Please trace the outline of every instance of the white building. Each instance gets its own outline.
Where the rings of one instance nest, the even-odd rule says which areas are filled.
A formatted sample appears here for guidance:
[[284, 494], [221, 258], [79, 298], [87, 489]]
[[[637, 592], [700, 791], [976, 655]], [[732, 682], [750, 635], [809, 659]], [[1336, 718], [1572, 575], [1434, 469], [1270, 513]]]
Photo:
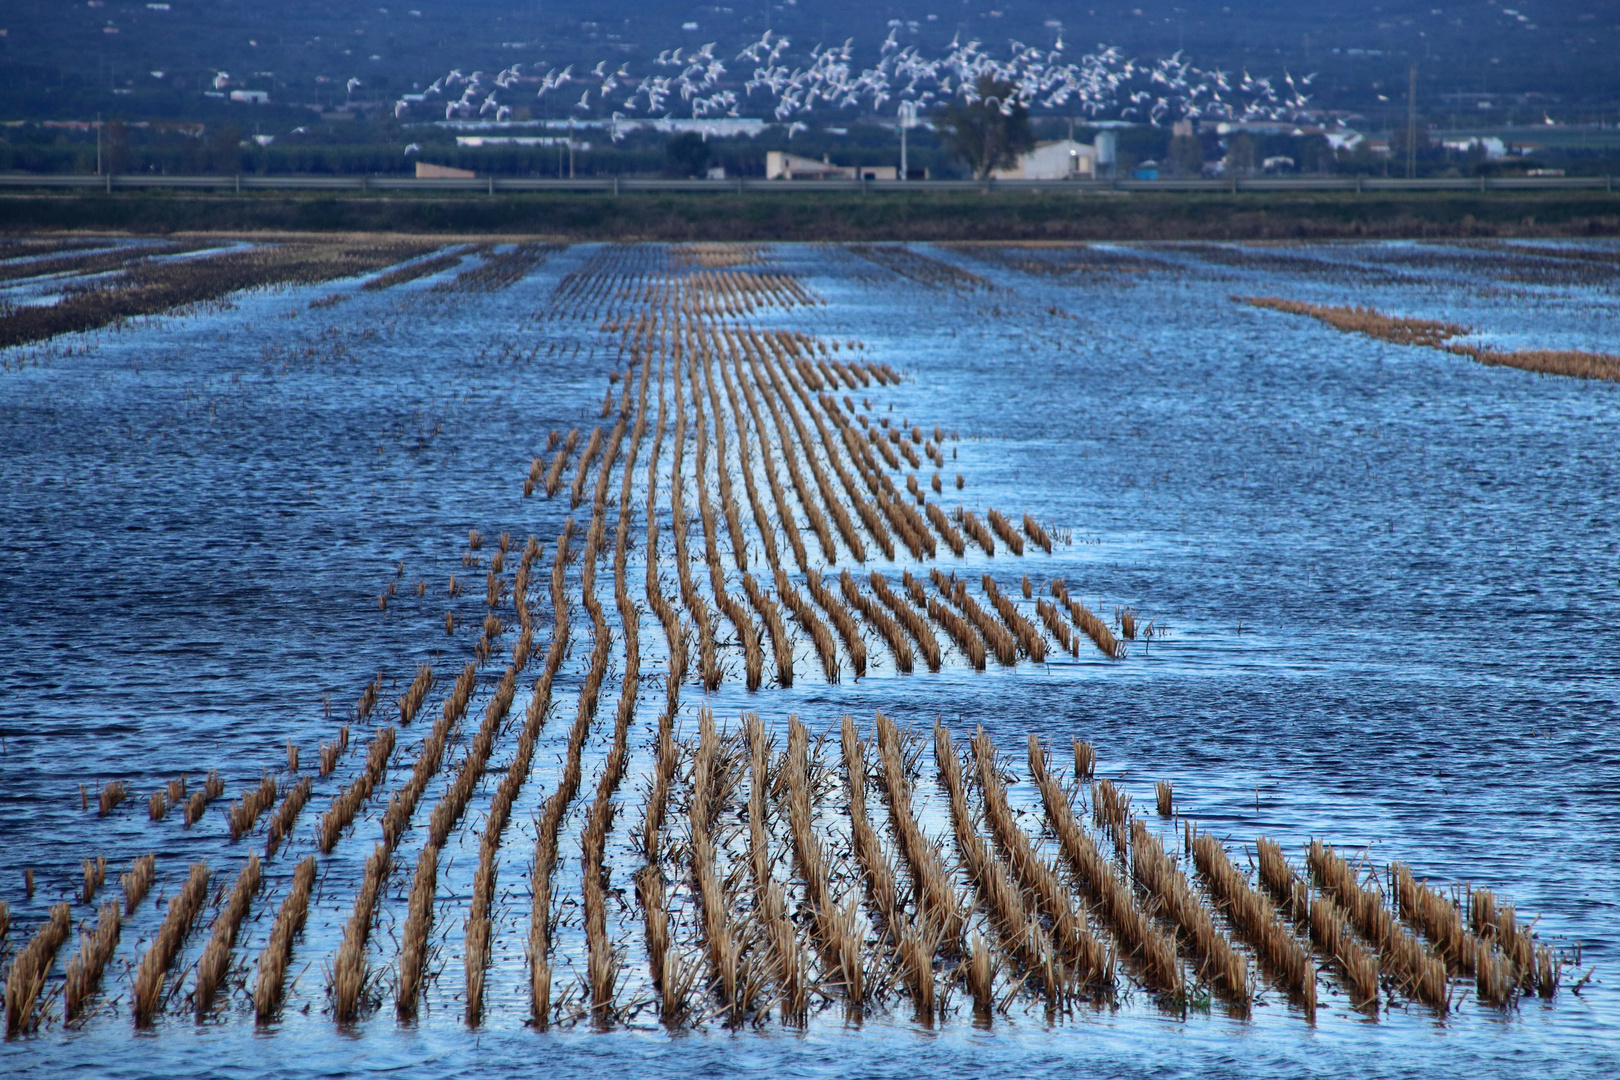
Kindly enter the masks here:
[[795, 179], [894, 180], [898, 178], [898, 171], [896, 166], [843, 166], [831, 164], [828, 157], [818, 160], [781, 151], [767, 151], [766, 179]]
[[1097, 151], [1095, 147], [1069, 139], [1038, 143], [1034, 149], [1019, 156], [1017, 164], [1013, 167], [993, 170], [992, 176], [997, 179], [1055, 180], [1093, 178], [1096, 174]]

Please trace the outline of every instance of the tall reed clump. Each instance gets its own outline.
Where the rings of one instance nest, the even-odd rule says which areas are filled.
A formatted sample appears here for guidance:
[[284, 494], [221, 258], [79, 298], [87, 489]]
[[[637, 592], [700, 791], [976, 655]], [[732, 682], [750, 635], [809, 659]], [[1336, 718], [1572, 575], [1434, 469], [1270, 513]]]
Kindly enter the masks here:
[[1018, 654], [1018, 641], [1001, 622], [987, 614], [968, 593], [965, 582], [953, 577], [948, 578], [936, 568], [930, 570], [931, 579], [940, 592], [959, 608], [995, 655], [999, 663], [1005, 666], [1016, 666]]
[[1063, 650], [1075, 656], [1079, 655], [1079, 638], [1072, 634], [1069, 624], [1064, 620], [1056, 606], [1043, 598], [1036, 598], [1037, 612], [1046, 626], [1052, 633]]
[[285, 992], [285, 977], [292, 955], [293, 940], [301, 931], [307, 918], [309, 897], [315, 880], [316, 858], [312, 855], [304, 858], [295, 869], [291, 888], [281, 904], [266, 943], [259, 956], [254, 991], [254, 1002], [257, 1022], [263, 1024], [272, 1021], [279, 1012]]
[[88, 1000], [99, 988], [106, 965], [115, 952], [121, 931], [121, 909], [116, 901], [101, 904], [94, 932], [81, 929], [79, 953], [67, 963], [64, 991], [64, 1013], [66, 1021], [70, 1023], [83, 1013]]
[[[965, 553], [966, 541], [961, 532], [954, 526], [945, 512], [937, 503], [929, 502], [924, 507], [929, 522], [939, 533], [956, 557], [961, 558]], [[938, 479], [937, 474], [935, 481], [937, 490]]]
[[770, 636], [778, 684], [783, 687], [791, 687], [793, 682], [793, 664], [792, 643], [778, 605], [758, 585], [751, 574], [744, 574], [742, 579], [744, 590], [755, 610], [759, 613]]
[[531, 878], [533, 900], [527, 949], [530, 966], [531, 1020], [543, 1028], [550, 1023], [552, 981], [550, 951], [554, 921], [551, 912], [552, 876], [556, 862], [561, 821], [577, 792], [581, 777], [581, 752], [589, 728], [591, 715], [583, 694], [569, 735], [563, 771], [556, 789], [543, 805], [538, 817], [535, 858]]
[[1502, 1001], [1499, 988], [1505, 978], [1527, 992], [1533, 990], [1545, 999], [1555, 996], [1561, 977], [1561, 964], [1550, 948], [1538, 945], [1529, 926], [1517, 922], [1514, 905], [1499, 905], [1491, 890], [1477, 889], [1470, 894], [1470, 922], [1485, 946], [1496, 946], [1490, 953], [1492, 971], [1488, 977], [1492, 983], [1491, 992], [1486, 992], [1487, 978], [1480, 978], [1481, 994], [1487, 1001]]
[[1110, 658], [1123, 658], [1125, 654], [1125, 645], [1117, 640], [1106, 624], [1085, 606], [1083, 602], [1071, 598], [1061, 578], [1052, 582], [1051, 588], [1054, 596], [1069, 608], [1071, 616], [1076, 626], [1089, 637], [1100, 651]]
[[337, 952], [332, 963], [329, 990], [332, 999], [334, 1019], [341, 1024], [351, 1023], [358, 1018], [370, 980], [367, 962], [367, 944], [374, 919], [377, 900], [392, 867], [392, 853], [386, 845], [378, 844], [367, 861], [364, 876]]
[[692, 768], [692, 796], [689, 815], [690, 836], [690, 860], [708, 956], [711, 981], [733, 1027], [743, 1022], [749, 1003], [750, 974], [744, 968], [744, 943], [729, 919], [729, 900], [717, 866], [717, 851], [711, 830], [717, 824], [725, 793], [736, 779], [728, 761], [722, 760], [720, 740], [710, 710], [701, 710], [699, 740]]
[[1363, 885], [1345, 860], [1319, 841], [1313, 840], [1308, 850], [1307, 863], [1317, 884], [1345, 908], [1352, 924], [1378, 951], [1381, 966], [1397, 978], [1412, 997], [1442, 1012], [1449, 1008], [1445, 964], [1401, 926], [1386, 906], [1381, 891]]
[[425, 971], [436, 891], [438, 848], [426, 843], [420, 852], [409, 898], [407, 919], [401, 941], [397, 976], [396, 1011], [401, 1019], [408, 1019], [416, 1015], [422, 979]]
[[114, 809], [128, 797], [129, 786], [126, 781], [111, 781], [100, 789], [98, 795], [98, 816], [105, 817], [111, 814]]
[[132, 859], [130, 870], [120, 875], [120, 884], [124, 897], [124, 908], [126, 915], [133, 915], [148, 892], [155, 879], [155, 852]]
[[616, 807], [613, 797], [621, 780], [628, 755], [628, 734], [635, 707], [634, 675], [628, 675], [617, 714], [614, 737], [582, 835], [581, 871], [588, 953], [587, 972], [591, 1015], [599, 1027], [606, 1027], [617, 1014], [614, 1003], [622, 967], [622, 951], [612, 945], [606, 926], [608, 889], [609, 885], [605, 865], [607, 836], [611, 829]]
[[[1124, 947], [1125, 954], [1133, 959], [1144, 985], [1174, 1004], [1183, 1000], [1184, 990], [1174, 940], [1163, 932], [1138, 903], [1130, 887], [1100, 851], [1075, 816], [1068, 796], [1048, 769], [1045, 752], [1033, 735], [1029, 736], [1028, 757], [1031, 776], [1041, 794], [1047, 822], [1058, 841], [1060, 852], [1089, 904]], [[1076, 775], [1078, 780], [1090, 777], [1090, 769]]]
[[548, 499], [555, 496], [561, 486], [563, 472], [566, 467], [569, 458], [577, 444], [579, 432], [576, 427], [570, 431], [562, 448], [554, 458], [546, 476], [544, 485]]
[[541, 483], [543, 478], [544, 462], [541, 456], [537, 455], [532, 459], [530, 468], [523, 484], [523, 494], [525, 498], [531, 497], [537, 484]]
[[[766, 392], [763, 397], [775, 423], [782, 449], [782, 456], [808, 522], [820, 541], [826, 563], [832, 564], [838, 561], [836, 548], [831, 531], [809, 485], [805, 481], [798, 464], [798, 451], [802, 451], [809, 462], [829, 506], [838, 506], [837, 499], [828, 497], [831, 490], [818, 464], [806, 433], [802, 434], [797, 448], [777, 398], [791, 411], [792, 401], [778, 383], [776, 396]], [[777, 379], [776, 373], [768, 364], [761, 366], [756, 359], [756, 377], [763, 389], [765, 383], [760, 378], [761, 370], [767, 372], [773, 381]], [[795, 411], [792, 419], [799, 421]]]
[[164, 980], [206, 899], [210, 875], [206, 862], [192, 863], [186, 882], [171, 900], [165, 920], [139, 964], [134, 977], [133, 994], [133, 1008], [136, 1026], [142, 1028], [151, 1027], [162, 1004]]
[[678, 754], [674, 741], [671, 714], [666, 712], [660, 716], [655, 741], [655, 764], [646, 799], [640, 845], [647, 861], [636, 875], [637, 894], [642, 906], [649, 966], [652, 981], [660, 996], [660, 1017], [672, 1027], [679, 1026], [689, 1013], [685, 997], [691, 985], [671, 980], [670, 960], [673, 954], [663, 872], [660, 863], [662, 828], [667, 811], [671, 785], [678, 765]]
[[[895, 556], [894, 540], [884, 522], [883, 516], [863, 495], [856, 477], [850, 473], [838, 451], [838, 445], [828, 430], [819, 411], [805, 398], [805, 404], [818, 431], [829, 460], [857, 514], [887, 559], [893, 560]], [[836, 405], [824, 396], [821, 403], [844, 435], [844, 442], [859, 470], [861, 464], [851, 441], [848, 428], [836, 411]]]
[[[1316, 971], [1307, 951], [1288, 930], [1268, 900], [1251, 887], [1246, 877], [1233, 866], [1223, 846], [1210, 834], [1200, 832], [1193, 836], [1191, 846], [1195, 864], [1211, 895], [1240, 933], [1257, 951], [1303, 1008], [1308, 1022], [1314, 1022], [1316, 1010]], [[1192, 827], [1189, 822], [1186, 828], [1191, 835]]]
[[1009, 521], [995, 509], [991, 508], [987, 512], [987, 517], [993, 530], [1007, 545], [1015, 555], [1023, 556], [1024, 543], [1023, 539]]
[[475, 872], [472, 904], [465, 927], [463, 955], [465, 990], [465, 1019], [470, 1027], [477, 1027], [481, 1021], [483, 1012], [483, 997], [492, 937], [490, 910], [495, 888], [498, 865], [491, 859], [481, 859]]
[[1053, 549], [1053, 540], [1047, 531], [1029, 514], [1025, 513], [1023, 517], [1023, 527], [1030, 540], [1043, 549], [1046, 553], [1051, 554]]
[[1259, 837], [1256, 846], [1259, 880], [1287, 915], [1298, 925], [1305, 927], [1320, 954], [1333, 960], [1350, 990], [1353, 1006], [1357, 1008], [1376, 1007], [1379, 999], [1379, 969], [1377, 959], [1356, 941], [1344, 923], [1343, 914], [1329, 897], [1312, 897], [1309, 887], [1291, 868], [1279, 844], [1269, 838]]
[[986, 554], [993, 557], [995, 553], [995, 540], [991, 533], [976, 516], [971, 510], [960, 509], [959, 513], [963, 529], [971, 539], [983, 549]]
[[319, 776], [324, 778], [333, 772], [340, 757], [347, 749], [349, 741], [349, 725], [342, 725], [339, 730], [339, 737], [335, 742], [329, 743], [322, 742], [319, 748]]
[[849, 612], [831, 591], [823, 584], [820, 574], [813, 569], [806, 572], [806, 586], [812, 597], [829, 615], [844, 641], [857, 677], [864, 676], [867, 664], [866, 646], [858, 625]]
[[1072, 905], [1069, 888], [1062, 882], [1056, 869], [1040, 857], [1029, 837], [1018, 824], [1007, 798], [995, 748], [980, 726], [971, 742], [985, 815], [995, 842], [1019, 887], [1032, 898], [1041, 915], [1049, 921], [1052, 944], [1063, 959], [1071, 975], [1078, 983], [1108, 992], [1114, 984], [1114, 957], [1111, 951], [1089, 933], [1084, 918]]
[[97, 892], [104, 883], [106, 874], [106, 856], [98, 856], [93, 859], [87, 858], [82, 861], [83, 887], [81, 895], [82, 901], [87, 904], [92, 903]]
[[[514, 802], [530, 772], [534, 745], [549, 710], [552, 683], [561, 661], [561, 651], [553, 645], [544, 670], [533, 691], [515, 754], [491, 802], [480, 841], [479, 867], [475, 874], [473, 901], [467, 924], [464, 970], [466, 985], [466, 1020], [475, 1027], [482, 1019], [483, 996], [492, 930], [490, 914], [495, 900], [497, 851]], [[511, 704], [504, 680], [476, 738], [476, 759], [470, 755], [447, 796], [436, 809], [437, 822], [429, 840], [433, 847], [442, 846], [452, 822], [460, 816], [486, 762], [494, 735]], [[633, 637], [632, 652], [627, 664], [626, 688], [635, 686]], [[515, 668], [509, 666], [506, 677], [515, 679]]]
[[833, 898], [829, 867], [814, 827], [809, 774], [808, 732], [797, 717], [790, 717], [788, 751], [783, 766], [786, 783], [785, 801], [795, 861], [804, 880], [814, 935], [820, 947], [829, 980], [840, 986], [849, 1007], [860, 1009], [865, 997], [864, 973], [860, 946], [864, 935], [860, 931], [855, 901], [841, 906]]
[[844, 715], [841, 731], [841, 748], [848, 787], [853, 849], [864, 879], [870, 903], [879, 916], [893, 956], [918, 1018], [930, 1025], [938, 1006], [933, 965], [937, 937], [924, 918], [920, 927], [906, 917], [893, 866], [867, 814], [865, 750], [856, 735], [852, 716]]
[[943, 657], [937, 639], [930, 628], [926, 619], [909, 604], [906, 599], [892, 589], [880, 573], [873, 571], [869, 578], [873, 592], [881, 602], [891, 609], [921, 650], [930, 671], [940, 671]]
[[211, 769], [206, 778], [203, 787], [193, 792], [186, 804], [185, 813], [185, 824], [189, 827], [201, 819], [207, 805], [224, 794], [225, 785], [217, 770]]
[[777, 519], [801, 570], [808, 569], [809, 561], [801, 534], [775, 467], [768, 431], [763, 422], [756, 395], [744, 372], [742, 356], [734, 356], [734, 362], [752, 420], [761, 455], [761, 467], [766, 477], [778, 515]]
[[1393, 886], [1397, 909], [1404, 920], [1420, 929], [1439, 952], [1449, 971], [1465, 974], [1474, 973], [1481, 942], [1465, 928], [1462, 913], [1454, 902], [1414, 877], [1408, 865], [1394, 861], [1389, 868], [1389, 879]]
[[787, 1023], [803, 1023], [809, 1010], [810, 984], [795, 925], [789, 915], [785, 888], [773, 873], [767, 820], [771, 746], [758, 715], [744, 716], [743, 728], [749, 755], [748, 852], [759, 931], [767, 952], [782, 1019]]
[[653, 979], [660, 996], [658, 1012], [660, 1020], [672, 1031], [691, 1021], [693, 1015], [690, 995], [700, 973], [699, 965], [688, 962], [672, 944], [669, 932], [669, 917], [663, 877], [655, 864], [648, 863], [637, 874], [638, 895], [642, 903]]
[[1139, 818], [1130, 820], [1132, 873], [1175, 926], [1188, 949], [1198, 958], [1200, 974], [1224, 997], [1235, 1004], [1247, 1008], [1251, 998], [1247, 961], [1214, 925], [1207, 909], [1191, 889], [1181, 871], [1165, 852], [1159, 840]]
[[430, 665], [420, 665], [412, 682], [398, 702], [401, 724], [409, 724], [420, 709], [433, 684], [433, 671]]
[[905, 673], [911, 672], [915, 665], [914, 653], [902, 628], [888, 613], [862, 593], [850, 572], [845, 568], [840, 576], [841, 587], [846, 601], [851, 608], [860, 612], [871, 625], [875, 627], [888, 645], [895, 658], [897, 669]]
[[1073, 746], [1076, 780], [1089, 780], [1094, 778], [1096, 759], [1095, 747], [1090, 743], [1074, 738]]
[[56, 955], [67, 939], [71, 928], [70, 904], [63, 902], [53, 906], [48, 917], [13, 961], [7, 973], [5, 994], [6, 1002], [6, 1029], [8, 1038], [37, 1029], [39, 1021], [37, 1005]]
[[915, 767], [915, 757], [909, 768], [900, 733], [891, 720], [879, 711], [874, 717], [885, 798], [890, 810], [890, 819], [918, 893], [925, 926], [932, 927], [939, 940], [938, 947], [954, 954], [960, 949], [962, 931], [966, 916], [965, 904], [953, 885], [936, 843], [924, 835], [913, 812], [909, 776]]
[[320, 822], [319, 841], [322, 853], [330, 853], [345, 828], [351, 824], [359, 810], [382, 780], [395, 745], [395, 730], [392, 726], [377, 729], [363, 772], [335, 798]]
[[823, 667], [824, 675], [828, 682], [836, 682], [840, 680], [841, 668], [834, 637], [831, 632], [799, 594], [781, 569], [777, 568], [775, 572], [776, 591], [800, 625], [809, 633]]
[[266, 857], [273, 856], [281, 844], [290, 833], [299, 814], [308, 800], [312, 790], [312, 780], [306, 776], [286, 790], [281, 803], [267, 825], [265, 851]]
[[1001, 940], [1002, 948], [1018, 962], [1027, 981], [1041, 988], [1051, 1008], [1061, 1008], [1071, 991], [1071, 979], [1039, 920], [1031, 915], [1017, 886], [1010, 880], [1004, 867], [994, 858], [978, 831], [968, 800], [959, 757], [947, 730], [937, 719], [934, 728], [934, 752], [940, 780], [947, 792], [953, 829], [960, 861], [979, 896], [980, 903]]
[[[925, 596], [919, 602], [924, 604], [930, 617], [942, 626], [955, 642], [976, 670], [985, 670], [988, 653], [983, 639], [970, 623], [958, 613], [935, 598]], [[907, 586], [913, 586], [913, 597], [921, 595], [921, 586], [906, 572]]]
[[583, 497], [585, 485], [592, 465], [602, 450], [603, 442], [602, 428], [598, 426], [593, 429], [585, 450], [580, 458], [577, 472], [572, 486], [570, 498], [570, 509], [577, 509]]
[[1173, 791], [1173, 784], [1168, 781], [1161, 780], [1156, 782], [1156, 808], [1160, 817], [1167, 818], [1174, 816]]
[[425, 739], [414, 764], [411, 775], [403, 787], [395, 793], [383, 818], [383, 837], [391, 847], [396, 845], [410, 824], [416, 806], [428, 783], [441, 767], [447, 742], [452, 729], [464, 716], [476, 683], [476, 667], [470, 663], [464, 667], [451, 693], [444, 702], [441, 715]]
[[259, 855], [252, 853], [244, 865], [228, 898], [216, 914], [209, 941], [198, 963], [194, 1002], [198, 1018], [206, 1016], [211, 1010], [217, 993], [229, 969], [231, 956], [241, 924], [249, 912], [253, 897], [260, 887], [261, 869]]
[[261, 814], [276, 802], [277, 788], [274, 778], [267, 774], [262, 777], [259, 785], [244, 792], [242, 798], [231, 805], [228, 818], [232, 841], [238, 840], [253, 828]]
[[1043, 663], [1045, 659], [1045, 641], [1039, 630], [1019, 611], [1013, 601], [1002, 593], [992, 577], [987, 574], [981, 577], [981, 586], [1007, 627], [1012, 633], [1025, 653], [1036, 663]]

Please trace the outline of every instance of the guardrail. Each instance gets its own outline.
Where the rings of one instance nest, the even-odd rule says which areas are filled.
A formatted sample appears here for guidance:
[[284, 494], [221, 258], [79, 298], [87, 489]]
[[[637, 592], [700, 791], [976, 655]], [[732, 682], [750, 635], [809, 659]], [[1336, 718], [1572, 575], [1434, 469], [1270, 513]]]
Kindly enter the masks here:
[[0, 173], [0, 188], [121, 191], [148, 189], [255, 191], [340, 191], [366, 193], [452, 192], [489, 194], [523, 192], [592, 192], [613, 194], [659, 192], [704, 192], [720, 194], [807, 192], [1022, 192], [1034, 194], [1107, 194], [1149, 192], [1237, 193], [1250, 192], [1404, 192], [1564, 190], [1616, 190], [1613, 176], [1399, 178], [1328, 176], [1233, 178], [1229, 179], [1007, 180], [767, 180], [755, 178], [683, 180], [600, 177], [569, 179], [529, 178], [425, 178], [390, 176], [309, 176], [281, 175], [183, 176], [140, 174], [94, 175]]

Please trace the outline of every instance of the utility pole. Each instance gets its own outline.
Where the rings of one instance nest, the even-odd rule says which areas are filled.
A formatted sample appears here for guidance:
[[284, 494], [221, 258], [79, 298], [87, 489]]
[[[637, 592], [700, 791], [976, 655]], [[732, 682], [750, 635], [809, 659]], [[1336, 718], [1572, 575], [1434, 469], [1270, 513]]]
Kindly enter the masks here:
[[98, 111], [96, 127], [97, 149], [97, 176], [102, 175], [103, 171], [102, 142], [102, 130], [101, 113]]
[[917, 110], [915, 102], [907, 101], [902, 101], [898, 109], [901, 144], [900, 170], [899, 179], [904, 182], [909, 177], [907, 134], [909, 129], [917, 124]]
[[1418, 65], [1414, 62], [1409, 67], [1409, 78], [1407, 144], [1407, 179], [1415, 179], [1416, 159], [1416, 97]]

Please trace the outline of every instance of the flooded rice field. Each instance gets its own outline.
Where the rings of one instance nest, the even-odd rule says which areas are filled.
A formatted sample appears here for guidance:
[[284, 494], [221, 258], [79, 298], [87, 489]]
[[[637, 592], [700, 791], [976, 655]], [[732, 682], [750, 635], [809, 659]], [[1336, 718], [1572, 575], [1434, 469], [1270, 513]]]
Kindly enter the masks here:
[[[397, 241], [344, 248], [40, 239], [0, 249], [0, 398], [0, 799], [8, 1075], [545, 1072], [555, 1075], [1300, 1074], [1612, 1075], [1619, 1066], [1620, 738], [1620, 384], [1620, 248], [1595, 245], [455, 245]], [[247, 288], [221, 295], [196, 283], [214, 258]]]

